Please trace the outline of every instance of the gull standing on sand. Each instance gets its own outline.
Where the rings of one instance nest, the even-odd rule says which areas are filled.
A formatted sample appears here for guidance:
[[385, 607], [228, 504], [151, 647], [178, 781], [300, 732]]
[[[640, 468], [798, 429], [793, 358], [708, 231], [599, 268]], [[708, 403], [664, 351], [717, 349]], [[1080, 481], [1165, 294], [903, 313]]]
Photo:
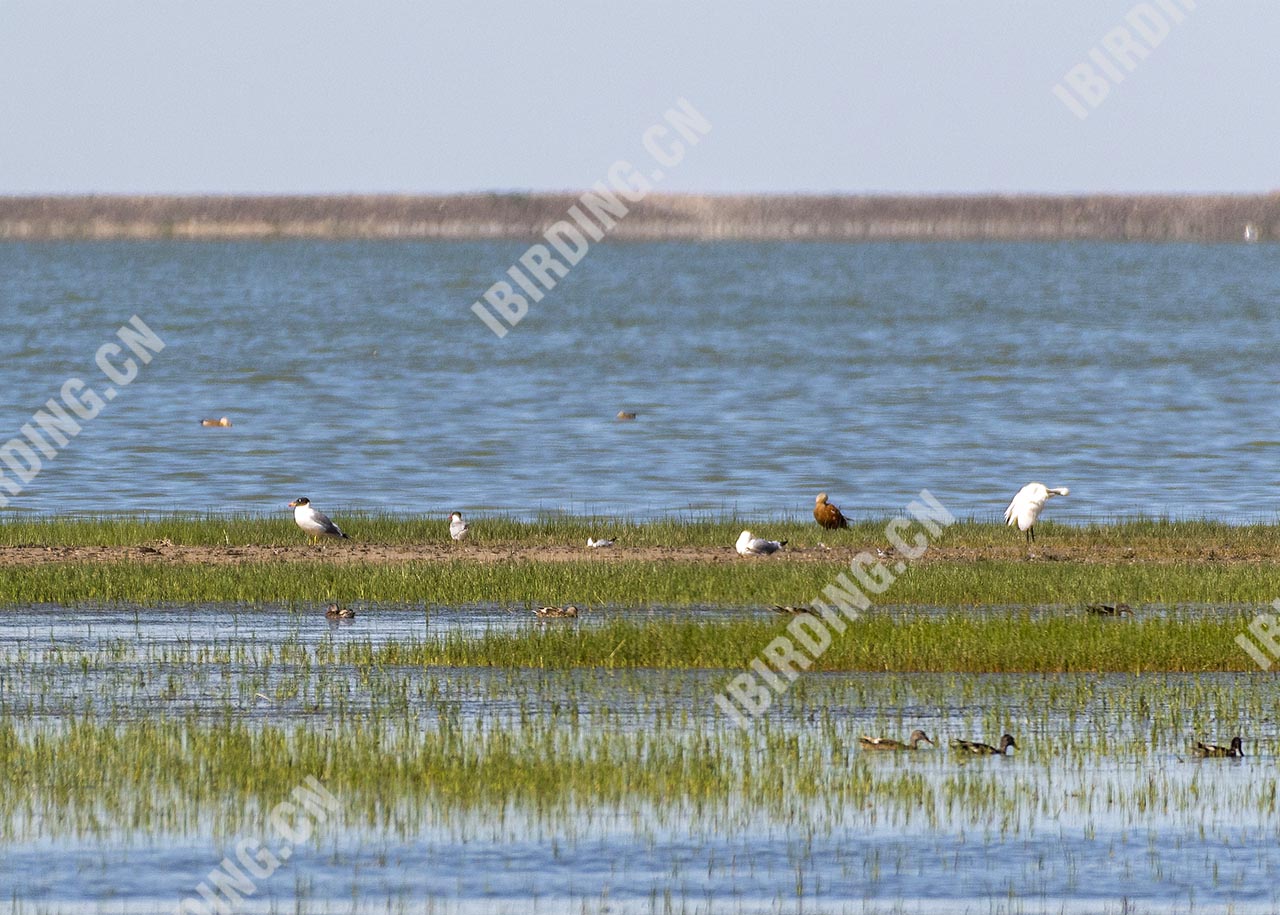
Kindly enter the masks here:
[[1047, 488], [1044, 484], [1037, 482], [1030, 482], [1017, 493], [1004, 513], [1007, 526], [1017, 526], [1019, 530], [1026, 532], [1028, 542], [1034, 542], [1034, 527], [1048, 499], [1055, 495], [1068, 496], [1070, 491], [1068, 487]]
[[330, 536], [338, 538], [349, 539], [347, 535], [325, 515], [312, 507], [308, 498], [301, 497], [287, 504], [294, 509], [294, 518], [298, 526], [313, 539], [317, 539], [321, 536]]
[[823, 492], [817, 495], [813, 512], [815, 520], [821, 527], [831, 530], [849, 527], [847, 521], [839, 509], [828, 502], [827, 494]]
[[461, 513], [455, 511], [450, 516], [449, 534], [454, 541], [461, 541], [467, 538], [470, 529], [464, 520]]
[[757, 555], [770, 555], [782, 549], [788, 541], [778, 541], [755, 538], [750, 530], [743, 530], [735, 545], [736, 551], [742, 556]]

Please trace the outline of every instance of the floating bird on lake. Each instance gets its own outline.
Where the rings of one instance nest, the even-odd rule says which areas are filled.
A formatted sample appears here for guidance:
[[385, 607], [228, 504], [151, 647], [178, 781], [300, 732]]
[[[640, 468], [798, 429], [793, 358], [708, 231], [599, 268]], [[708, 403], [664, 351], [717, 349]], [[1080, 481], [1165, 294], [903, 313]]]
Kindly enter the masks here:
[[565, 607], [544, 606], [537, 608], [534, 611], [539, 618], [576, 618], [579, 614], [579, 609], [573, 605], [569, 605]]
[[817, 494], [813, 515], [817, 523], [824, 528], [831, 530], [849, 527], [847, 521], [839, 509], [828, 502], [828, 495], [824, 492]]
[[1005, 734], [1001, 737], [998, 748], [988, 744], [960, 739], [953, 740], [951, 745], [953, 749], [978, 755], [1005, 755], [1008, 748], [1018, 748], [1013, 738], [1010, 734]]
[[859, 744], [865, 750], [917, 750], [919, 742], [925, 742], [937, 746], [923, 731], [918, 729], [912, 732], [906, 743], [892, 738], [874, 737], [864, 735], [859, 738]]
[[1196, 742], [1192, 748], [1193, 754], [1199, 757], [1210, 758], [1243, 757], [1242, 738], [1236, 735], [1232, 740], [1229, 746]]
[[750, 530], [743, 530], [734, 546], [739, 555], [769, 555], [782, 549], [788, 541], [777, 541], [755, 538]]
[[616, 420], [635, 420], [638, 413], [626, 411], [620, 411], [616, 416]]
[[595, 539], [588, 537], [586, 544], [588, 548], [606, 548], [615, 545], [616, 540], [603, 538]]
[[1026, 532], [1028, 542], [1034, 542], [1034, 527], [1048, 499], [1055, 495], [1068, 496], [1070, 491], [1068, 487], [1049, 488], [1038, 482], [1030, 482], [1017, 493], [1004, 513], [1004, 517], [1008, 526], [1017, 526], [1019, 530]]
[[314, 539], [324, 536], [348, 539], [348, 535], [343, 532], [328, 517], [311, 506], [308, 498], [302, 497], [288, 503], [289, 507], [294, 508], [294, 517], [297, 524], [302, 530]]
[[329, 605], [325, 615], [327, 619], [334, 620], [350, 620], [355, 618], [355, 613], [354, 609], [341, 607], [335, 603]]
[[1127, 603], [1120, 603], [1115, 605], [1099, 604], [1095, 604], [1087, 605], [1085, 609], [1087, 613], [1091, 615], [1112, 617], [1125, 616], [1133, 616], [1133, 611]]
[[461, 513], [455, 511], [450, 516], [449, 534], [454, 541], [462, 541], [468, 536], [469, 528], [466, 522], [464, 521]]
[[232, 424], [228, 417], [224, 416], [218, 419], [202, 419], [200, 422], [203, 427], [231, 427]]

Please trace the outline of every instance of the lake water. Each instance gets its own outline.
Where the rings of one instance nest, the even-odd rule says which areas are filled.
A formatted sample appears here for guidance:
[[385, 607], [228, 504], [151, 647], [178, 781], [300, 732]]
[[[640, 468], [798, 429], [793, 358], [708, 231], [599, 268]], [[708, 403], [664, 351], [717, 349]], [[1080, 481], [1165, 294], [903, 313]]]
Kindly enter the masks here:
[[[134, 313], [164, 340], [165, 349], [10, 502], [37, 512], [167, 510], [275, 512], [301, 494], [328, 510], [623, 513], [639, 516], [685, 511], [779, 515], [805, 513], [824, 489], [849, 514], [887, 514], [927, 487], [958, 517], [996, 519], [1017, 487], [1032, 479], [1073, 488], [1049, 513], [1066, 522], [1137, 514], [1275, 521], [1280, 459], [1279, 277], [1276, 246], [1072, 243], [766, 244], [619, 244], [598, 246], [502, 340], [471, 314], [470, 305], [525, 251], [520, 243], [317, 242], [177, 243], [0, 244], [0, 302], [7, 330], [0, 342], [0, 440], [9, 438], [73, 376], [100, 392], [108, 385], [93, 356]], [[232, 429], [202, 429], [197, 420], [226, 414]], [[614, 420], [619, 409], [638, 412], [634, 423]]]

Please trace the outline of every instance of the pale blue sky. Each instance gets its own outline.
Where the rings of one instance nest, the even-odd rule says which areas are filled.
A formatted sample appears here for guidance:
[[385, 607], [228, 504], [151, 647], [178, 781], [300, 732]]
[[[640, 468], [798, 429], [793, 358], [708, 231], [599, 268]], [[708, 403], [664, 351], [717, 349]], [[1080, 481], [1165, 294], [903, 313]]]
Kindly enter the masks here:
[[321, 2], [145, 0], [0, 2], [0, 193], [83, 192], [441, 192], [504, 189], [576, 190], [601, 179], [614, 160], [642, 156], [639, 135], [682, 95], [712, 123], [712, 132], [663, 182], [660, 190], [705, 192], [1262, 191], [1280, 188], [1275, 162], [1280, 129], [1280, 82], [1275, 79], [1274, 41], [1280, 33], [1280, 5], [1273, 0], [1203, 0], [1086, 120], [1080, 121], [1049, 90], [1136, 6], [1134, 0], [1010, 0], [758, 3], [677, 1], [625, 4], [587, 0], [508, 2]]

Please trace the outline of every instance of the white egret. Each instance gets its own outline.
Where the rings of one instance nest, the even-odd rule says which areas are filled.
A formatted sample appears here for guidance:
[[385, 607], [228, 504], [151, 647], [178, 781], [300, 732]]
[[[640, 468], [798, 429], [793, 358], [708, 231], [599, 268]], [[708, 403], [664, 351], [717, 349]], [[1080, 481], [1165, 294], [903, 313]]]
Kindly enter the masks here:
[[1028, 542], [1034, 542], [1034, 527], [1048, 499], [1055, 495], [1068, 496], [1070, 491], [1068, 487], [1047, 488], [1044, 484], [1032, 481], [1019, 490], [1004, 513], [1004, 517], [1008, 526], [1017, 526], [1019, 530], [1026, 532]]

